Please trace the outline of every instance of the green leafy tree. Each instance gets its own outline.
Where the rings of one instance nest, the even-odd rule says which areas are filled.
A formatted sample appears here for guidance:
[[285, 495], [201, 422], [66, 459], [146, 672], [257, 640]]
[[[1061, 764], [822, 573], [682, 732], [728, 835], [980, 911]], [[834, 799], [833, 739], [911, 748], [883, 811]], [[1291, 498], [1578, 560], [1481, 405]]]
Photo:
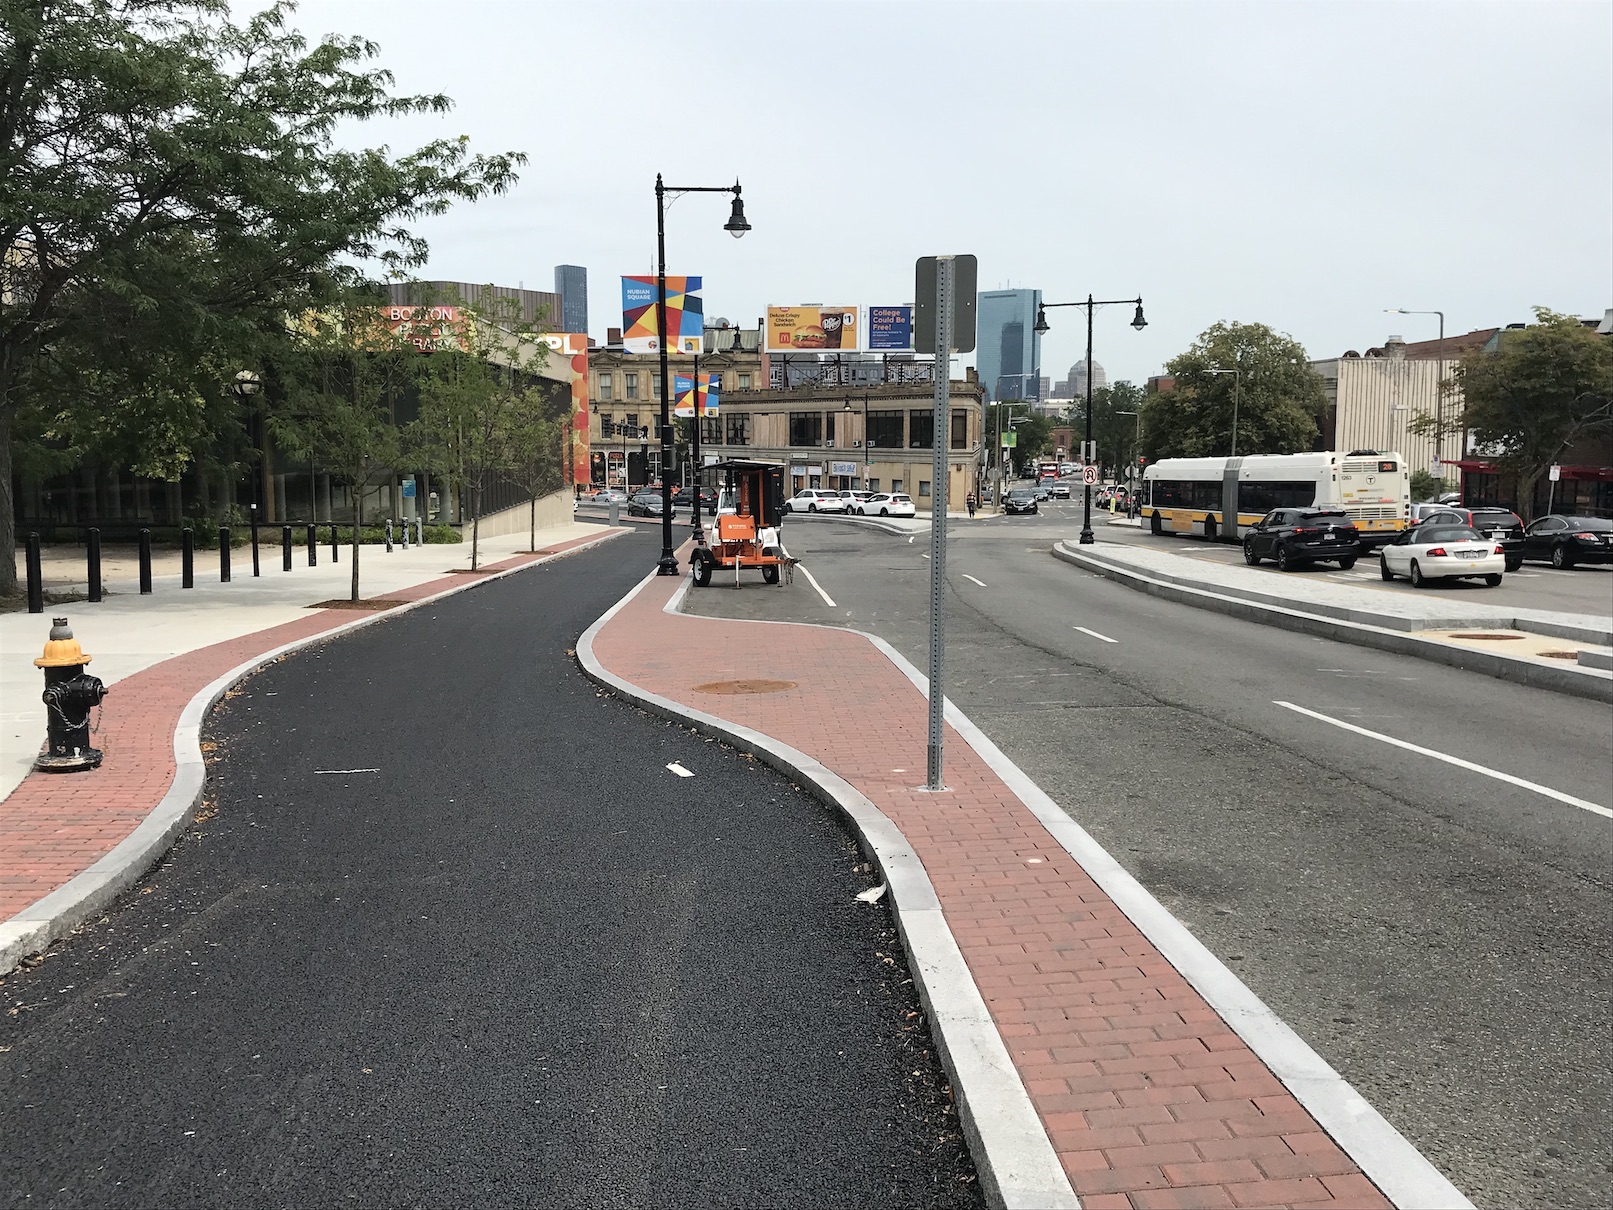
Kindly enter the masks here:
[[[1442, 389], [1461, 398], [1461, 407], [1445, 418], [1445, 434], [1468, 432], [1480, 449], [1493, 449], [1493, 458], [1502, 472], [1515, 478], [1517, 508], [1528, 510], [1537, 483], [1569, 448], [1584, 440], [1613, 434], [1613, 341], [1584, 326], [1574, 317], [1536, 307], [1536, 323], [1520, 331], [1502, 332], [1498, 350], [1461, 359]], [[1414, 420], [1413, 431], [1434, 432], [1441, 427], [1434, 416]]]
[[15, 438], [58, 453], [102, 451], [135, 467], [171, 474], [216, 451], [222, 411], [232, 407], [226, 384], [262, 345], [276, 346], [285, 317], [329, 302], [366, 261], [401, 270], [423, 262], [427, 247], [405, 224], [514, 185], [521, 155], [471, 156], [465, 138], [438, 140], [400, 157], [381, 149], [343, 151], [332, 144], [337, 127], [377, 117], [446, 112], [451, 103], [441, 95], [393, 96], [390, 74], [369, 65], [379, 51], [370, 41], [330, 37], [313, 48], [286, 26], [291, 4], [274, 4], [236, 25], [226, 0], [2, 0], [0, 9], [0, 595], [16, 592], [12, 449]]
[[1434, 502], [1445, 488], [1444, 481], [1427, 470], [1418, 469], [1412, 472], [1410, 479], [1410, 491], [1413, 502]]
[[[1326, 403], [1323, 381], [1309, 366], [1305, 349], [1294, 339], [1263, 324], [1222, 321], [1203, 331], [1190, 348], [1167, 362], [1167, 373], [1175, 379], [1173, 389], [1148, 396], [1143, 415], [1144, 451], [1150, 458], [1224, 456], [1231, 452], [1234, 408], [1237, 412], [1237, 452], [1241, 454], [1293, 453], [1313, 449]], [[1238, 374], [1211, 371], [1236, 369]]]
[[[1133, 465], [1137, 454], [1138, 414], [1142, 409], [1146, 394], [1143, 388], [1126, 380], [1093, 391], [1093, 439], [1096, 444], [1100, 464], [1108, 477], [1123, 478], [1125, 468]], [[1071, 406], [1068, 422], [1075, 430], [1075, 442], [1085, 440], [1085, 418], [1086, 402], [1083, 397]]]
[[527, 496], [529, 503], [529, 549], [535, 549], [536, 503], [542, 497], [561, 490], [564, 485], [565, 460], [570, 447], [570, 393], [545, 390], [542, 383], [536, 383], [523, 391], [508, 431], [504, 472]]
[[354, 502], [350, 560], [350, 599], [360, 600], [360, 554], [365, 502], [371, 488], [398, 466], [403, 448], [395, 411], [398, 398], [418, 386], [425, 358], [406, 337], [388, 327], [375, 295], [356, 290], [339, 306], [303, 316], [270, 358], [268, 388], [273, 397], [265, 422], [274, 444], [292, 459], [305, 460], [315, 455], [346, 482]]

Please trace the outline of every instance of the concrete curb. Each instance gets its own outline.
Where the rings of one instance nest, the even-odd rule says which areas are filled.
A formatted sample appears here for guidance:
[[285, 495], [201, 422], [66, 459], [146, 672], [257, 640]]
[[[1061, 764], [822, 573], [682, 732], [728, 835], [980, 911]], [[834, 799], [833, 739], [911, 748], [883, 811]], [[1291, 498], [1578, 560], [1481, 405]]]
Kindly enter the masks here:
[[[1509, 656], [1450, 645], [1382, 625], [1365, 623], [1266, 603], [1155, 576], [1059, 543], [1052, 548], [1053, 556], [1149, 594], [1263, 624], [1445, 664], [1505, 680], [1575, 696], [1613, 702], [1613, 676], [1576, 665], [1546, 666]], [[1475, 625], [1496, 626], [1494, 618]]]
[[25, 958], [41, 952], [108, 905], [154, 867], [191, 821], [205, 789], [205, 761], [200, 748], [200, 733], [208, 711], [232, 686], [283, 655], [335, 638], [590, 547], [625, 531], [607, 531], [596, 539], [516, 567], [473, 578], [416, 601], [375, 614], [361, 617], [263, 652], [229, 670], [195, 694], [181, 712], [173, 739], [176, 769], [173, 781], [160, 802], [127, 837], [90, 867], [0, 924], [0, 978], [9, 973]]
[[[651, 574], [584, 632], [576, 645], [578, 660], [587, 676], [652, 713], [723, 735], [735, 746], [814, 790], [823, 802], [844, 812], [887, 881], [895, 918], [945, 1067], [950, 1074], [962, 1124], [989, 1204], [1009, 1210], [1079, 1210], [1080, 1205], [943, 915], [926, 870], [899, 829], [863, 794], [813, 758], [764, 734], [654, 695], [606, 671], [593, 653], [593, 641], [602, 628], [656, 577]], [[690, 583], [687, 576], [666, 608], [675, 613]]]
[[[1293, 1094], [1301, 1105], [1396, 1206], [1424, 1210], [1473, 1210], [1472, 1203], [1318, 1054], [1227, 967], [1063, 809], [1007, 756], [949, 699], [945, 703], [946, 720], [983, 759], [1103, 891]], [[882, 640], [869, 636], [927, 697], [928, 677]]]

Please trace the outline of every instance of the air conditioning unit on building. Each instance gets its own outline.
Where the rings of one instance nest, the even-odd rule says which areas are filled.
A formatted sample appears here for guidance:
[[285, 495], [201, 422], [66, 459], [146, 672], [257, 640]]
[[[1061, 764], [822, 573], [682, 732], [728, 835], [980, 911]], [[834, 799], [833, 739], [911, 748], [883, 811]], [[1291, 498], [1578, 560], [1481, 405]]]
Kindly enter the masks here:
[[855, 440], [851, 443], [853, 448], [861, 448], [863, 444], [861, 440]]

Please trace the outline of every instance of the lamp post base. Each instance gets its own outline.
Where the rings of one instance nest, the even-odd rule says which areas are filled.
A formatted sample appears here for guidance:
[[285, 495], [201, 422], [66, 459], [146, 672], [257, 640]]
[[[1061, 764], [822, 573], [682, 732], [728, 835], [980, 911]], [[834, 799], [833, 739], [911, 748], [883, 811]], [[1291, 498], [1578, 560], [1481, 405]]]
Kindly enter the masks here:
[[679, 574], [679, 565], [674, 555], [669, 552], [664, 552], [657, 565], [657, 576], [675, 576]]
[[1093, 531], [1089, 528], [1082, 530], [1079, 537], [1079, 544], [1084, 545], [1095, 544], [1095, 536]]

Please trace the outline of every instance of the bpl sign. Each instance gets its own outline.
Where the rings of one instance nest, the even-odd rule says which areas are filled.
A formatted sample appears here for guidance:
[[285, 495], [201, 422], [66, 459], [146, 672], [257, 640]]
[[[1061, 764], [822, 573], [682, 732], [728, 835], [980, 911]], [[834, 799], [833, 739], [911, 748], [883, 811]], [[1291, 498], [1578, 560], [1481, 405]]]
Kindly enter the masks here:
[[464, 351], [467, 347], [467, 329], [469, 317], [465, 310], [456, 306], [434, 306], [426, 307], [402, 305], [384, 307], [384, 320], [389, 331], [412, 344], [423, 353], [442, 351]]

